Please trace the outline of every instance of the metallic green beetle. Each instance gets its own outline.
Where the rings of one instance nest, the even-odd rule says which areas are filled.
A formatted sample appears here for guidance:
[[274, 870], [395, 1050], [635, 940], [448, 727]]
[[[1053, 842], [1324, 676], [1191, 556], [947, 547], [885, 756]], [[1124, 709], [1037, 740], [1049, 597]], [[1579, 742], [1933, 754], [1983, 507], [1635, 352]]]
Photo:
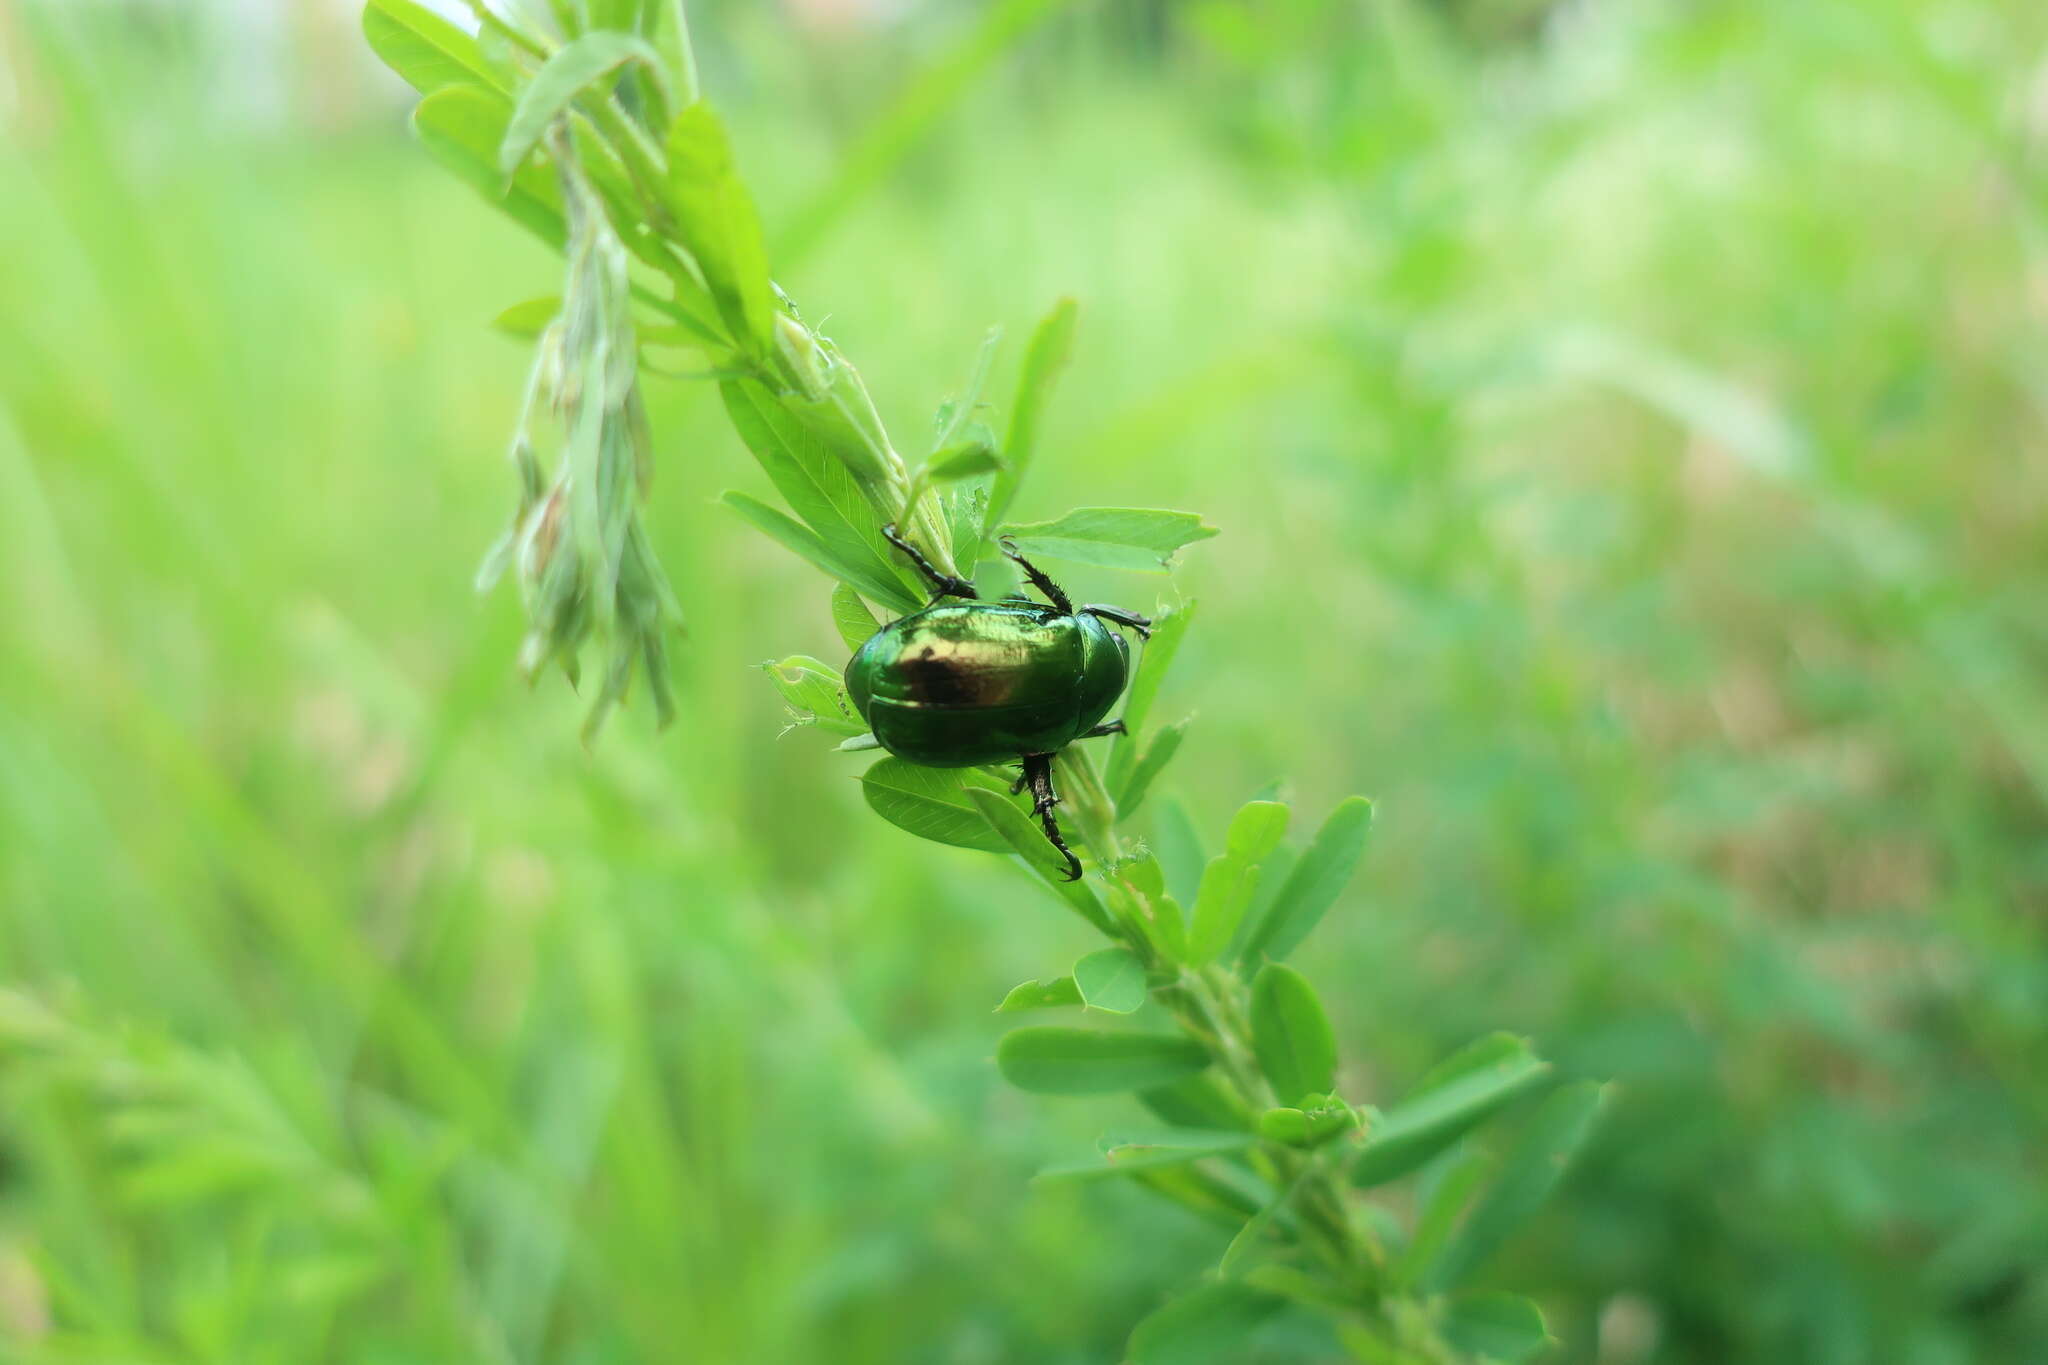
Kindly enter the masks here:
[[846, 672], [848, 695], [882, 747], [904, 762], [939, 768], [979, 766], [1019, 760], [1024, 768], [1015, 790], [1031, 789], [1036, 813], [1050, 841], [1066, 858], [1072, 880], [1082, 877], [1080, 863], [1061, 837], [1052, 809], [1059, 803], [1051, 782], [1051, 757], [1075, 739], [1122, 732], [1121, 722], [1102, 723], [1129, 679], [1129, 647], [1107, 620], [1149, 636], [1150, 619], [1115, 607], [1093, 604], [1075, 607], [1063, 591], [1004, 540], [1001, 549], [1048, 600], [1042, 604], [1020, 596], [994, 603], [981, 601], [972, 583], [940, 572], [890, 525], [882, 533], [914, 562], [935, 588], [933, 603], [878, 630], [856, 652]]

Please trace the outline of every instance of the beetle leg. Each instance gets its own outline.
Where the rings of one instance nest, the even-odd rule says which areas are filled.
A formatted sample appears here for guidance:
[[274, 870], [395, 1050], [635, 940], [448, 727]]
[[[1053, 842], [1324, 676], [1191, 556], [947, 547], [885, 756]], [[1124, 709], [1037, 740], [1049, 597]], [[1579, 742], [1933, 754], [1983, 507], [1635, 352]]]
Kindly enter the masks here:
[[1065, 842], [1060, 832], [1053, 810], [1060, 802], [1052, 784], [1052, 754], [1029, 754], [1023, 756], [1024, 780], [1030, 787], [1034, 798], [1033, 809], [1047, 838], [1064, 857], [1068, 865], [1068, 881], [1081, 881], [1083, 870], [1077, 857]]
[[1128, 733], [1124, 722], [1120, 719], [1100, 724], [1078, 736], [1078, 738], [1089, 738], [1116, 735], [1124, 735]]
[[890, 523], [881, 528], [883, 536], [900, 551], [907, 555], [933, 586], [935, 599], [951, 596], [969, 599], [979, 599], [973, 583], [954, 576], [941, 574], [918, 548], [900, 535], [896, 524]]
[[1062, 615], [1071, 615], [1074, 609], [1072, 603], [1062, 589], [1018, 551], [1012, 538], [1004, 535], [997, 543], [1005, 556], [1019, 566], [1025, 576], [1049, 601]]
[[1151, 618], [1117, 607], [1100, 604], [1086, 604], [1078, 609], [1079, 613], [1091, 615], [1133, 629], [1144, 639], [1149, 640], [1153, 622]]

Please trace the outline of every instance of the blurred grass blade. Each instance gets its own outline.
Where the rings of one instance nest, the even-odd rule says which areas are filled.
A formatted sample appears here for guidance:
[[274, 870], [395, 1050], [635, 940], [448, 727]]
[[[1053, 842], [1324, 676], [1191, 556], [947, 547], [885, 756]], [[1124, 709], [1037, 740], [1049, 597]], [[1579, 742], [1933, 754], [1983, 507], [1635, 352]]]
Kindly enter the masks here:
[[1263, 958], [1282, 959], [1308, 936], [1348, 883], [1363, 852], [1372, 823], [1373, 805], [1367, 798], [1354, 796], [1340, 803], [1328, 817], [1261, 920], [1248, 933], [1243, 955], [1248, 964]]
[[1424, 1164], [1548, 1075], [1549, 1065], [1536, 1056], [1525, 1039], [1497, 1033], [1470, 1044], [1426, 1074], [1410, 1093], [1369, 1128], [1366, 1143], [1352, 1169], [1354, 1183], [1368, 1187], [1389, 1182]]
[[511, 120], [512, 106], [501, 94], [467, 85], [446, 87], [425, 98], [413, 113], [413, 126], [425, 149], [450, 172], [553, 247], [561, 248], [566, 238], [560, 192], [553, 176], [536, 166], [521, 165], [508, 184], [495, 159]]
[[1002, 1039], [996, 1056], [1001, 1073], [1014, 1086], [1033, 1093], [1082, 1095], [1151, 1088], [1200, 1073], [1210, 1064], [1207, 1050], [1198, 1042], [1183, 1035], [1096, 1031], [1064, 1027], [1036, 1027], [1014, 1031]]
[[1542, 1205], [1564, 1176], [1575, 1153], [1590, 1134], [1609, 1094], [1609, 1086], [1584, 1080], [1561, 1088], [1538, 1108], [1517, 1145], [1505, 1159], [1497, 1176], [1423, 1278], [1424, 1288], [1445, 1290], [1466, 1280]]
[[1218, 535], [1217, 528], [1206, 525], [1198, 514], [1162, 509], [1105, 507], [1085, 507], [1072, 510], [1053, 521], [1009, 526], [1003, 529], [1024, 553], [1110, 568], [1158, 572], [1169, 569], [1179, 548]]
[[991, 533], [1003, 522], [1034, 454], [1038, 431], [1053, 383], [1069, 358], [1078, 309], [1071, 297], [1060, 300], [1035, 331], [1025, 355], [1002, 452], [1006, 464], [994, 480], [984, 518], [985, 533]]
[[1251, 1003], [1251, 1024], [1254, 1053], [1282, 1106], [1300, 1105], [1306, 1096], [1328, 1094], [1334, 1087], [1336, 1060], [1335, 1034], [1313, 986], [1297, 970], [1273, 961], [1262, 969], [1254, 982]]
[[451, 85], [478, 85], [510, 97], [514, 86], [485, 55], [476, 39], [446, 19], [411, 0], [368, 0], [362, 14], [363, 33], [370, 47], [384, 63], [424, 96]]
[[1448, 1303], [1440, 1330], [1445, 1341], [1456, 1349], [1477, 1358], [1503, 1365], [1518, 1365], [1535, 1357], [1556, 1343], [1550, 1336], [1541, 1311], [1533, 1301], [1510, 1293], [1490, 1292], [1454, 1296]]
[[[647, 43], [630, 33], [599, 29], [582, 35], [553, 53], [521, 93], [496, 154], [499, 172], [508, 178], [529, 158], [548, 128], [578, 98], [634, 61], [653, 71], [660, 71], [660, 57]], [[599, 88], [598, 98], [608, 98], [608, 92]]]
[[1128, 1350], [1129, 1365], [1229, 1365], [1249, 1359], [1248, 1338], [1284, 1304], [1282, 1300], [1239, 1283], [1226, 1281], [1204, 1285], [1172, 1300], [1143, 1320], [1131, 1334]]
[[1075, 0], [999, 0], [980, 9], [981, 21], [953, 48], [910, 80], [843, 158], [837, 174], [790, 218], [791, 224], [778, 243], [777, 259], [789, 264], [804, 259], [864, 196], [872, 192], [927, 134], [952, 112], [964, 95], [975, 89], [977, 80], [1041, 23]]

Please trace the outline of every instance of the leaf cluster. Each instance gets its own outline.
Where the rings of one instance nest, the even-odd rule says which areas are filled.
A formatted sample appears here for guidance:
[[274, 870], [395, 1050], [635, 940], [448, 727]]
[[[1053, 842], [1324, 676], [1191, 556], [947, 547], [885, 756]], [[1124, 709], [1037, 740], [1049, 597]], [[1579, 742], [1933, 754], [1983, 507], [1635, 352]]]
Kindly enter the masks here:
[[[1105, 1138], [1097, 1157], [1050, 1168], [1048, 1178], [1129, 1179], [1227, 1231], [1213, 1274], [1148, 1317], [1130, 1338], [1133, 1362], [1229, 1361], [1276, 1314], [1317, 1315], [1365, 1362], [1522, 1361], [1548, 1340], [1540, 1313], [1525, 1300], [1461, 1288], [1555, 1184], [1603, 1099], [1597, 1085], [1557, 1087], [1497, 1161], [1470, 1141], [1477, 1129], [1546, 1081], [1549, 1070], [1520, 1038], [1487, 1037], [1446, 1060], [1384, 1111], [1348, 1098], [1335, 1028], [1314, 986], [1286, 961], [1340, 899], [1365, 850], [1374, 808], [1360, 796], [1339, 803], [1303, 843], [1289, 842], [1289, 806], [1263, 798], [1241, 807], [1212, 858], [1176, 804], [1157, 853], [1124, 833], [1179, 750], [1189, 722], [1153, 724], [1153, 712], [1195, 612], [1190, 604], [1163, 606], [1130, 688], [1119, 735], [1101, 771], [1079, 746], [1057, 756], [1064, 817], [1098, 874], [1078, 883], [999, 769], [935, 770], [885, 756], [862, 776], [867, 803], [890, 824], [923, 839], [1011, 858], [1107, 940], [1063, 974], [1019, 984], [998, 1011], [1078, 1010], [1080, 1023], [1018, 1027], [1000, 1041], [995, 1062], [1012, 1085], [1044, 1095], [1132, 1094], [1160, 1127]], [[369, 0], [364, 26], [374, 48], [425, 95], [414, 123], [432, 154], [567, 259], [563, 296], [511, 306], [499, 327], [537, 340], [534, 379], [514, 443], [521, 511], [496, 560], [516, 561], [534, 619], [526, 663], [573, 666], [587, 636], [614, 652], [591, 723], [623, 694], [637, 660], [662, 694], [658, 637], [675, 613], [636, 518], [650, 463], [638, 388], [651, 347], [698, 351], [736, 431], [787, 507], [732, 491], [723, 500], [743, 519], [833, 579], [832, 618], [848, 650], [924, 600], [922, 576], [889, 542], [900, 533], [943, 575], [971, 575], [1003, 537], [1031, 555], [1122, 570], [1159, 571], [1214, 530], [1191, 512], [1086, 506], [1037, 523], [1008, 519], [1036, 451], [1054, 381], [1071, 356], [1077, 310], [1063, 300], [1031, 335], [1002, 433], [987, 421], [983, 395], [999, 334], [992, 331], [960, 393], [939, 408], [923, 456], [907, 461], [884, 428], [859, 372], [771, 280], [761, 229], [719, 119], [700, 96], [680, 5], [647, 0], [554, 4], [549, 25], [521, 26], [479, 3], [474, 36], [408, 0]], [[878, 747], [848, 700], [842, 671], [809, 654], [763, 665], [796, 722], [834, 735], [848, 752]], [[536, 408], [555, 413], [565, 436], [553, 483], [545, 481], [527, 431]], [[1400, 1224], [1362, 1193], [1414, 1175], [1413, 1219]]]

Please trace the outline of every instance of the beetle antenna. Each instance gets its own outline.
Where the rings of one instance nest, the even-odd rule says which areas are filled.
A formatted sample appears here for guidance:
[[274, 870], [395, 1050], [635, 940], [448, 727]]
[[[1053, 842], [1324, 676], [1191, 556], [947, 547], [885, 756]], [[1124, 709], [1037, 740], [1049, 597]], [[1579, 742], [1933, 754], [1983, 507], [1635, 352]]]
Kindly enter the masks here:
[[1062, 589], [1020, 553], [1011, 537], [1003, 535], [998, 543], [1003, 554], [1020, 567], [1025, 576], [1050, 602], [1063, 615], [1073, 615], [1073, 605]]
[[881, 528], [882, 535], [895, 547], [909, 557], [920, 571], [933, 584], [934, 600], [948, 596], [978, 600], [978, 593], [971, 582], [961, 578], [940, 573], [920, 549], [899, 534], [895, 523], [888, 523]]
[[1083, 869], [1077, 857], [1063, 839], [1054, 814], [1059, 799], [1052, 785], [1052, 754], [1028, 754], [1023, 756], [1024, 782], [1029, 786], [1034, 798], [1033, 812], [1038, 818], [1046, 837], [1065, 858], [1069, 870], [1068, 881], [1079, 882], [1083, 876]]
[[1091, 615], [1134, 630], [1142, 639], [1149, 640], [1153, 623], [1151, 618], [1117, 607], [1100, 604], [1085, 604], [1078, 609], [1079, 613]]

